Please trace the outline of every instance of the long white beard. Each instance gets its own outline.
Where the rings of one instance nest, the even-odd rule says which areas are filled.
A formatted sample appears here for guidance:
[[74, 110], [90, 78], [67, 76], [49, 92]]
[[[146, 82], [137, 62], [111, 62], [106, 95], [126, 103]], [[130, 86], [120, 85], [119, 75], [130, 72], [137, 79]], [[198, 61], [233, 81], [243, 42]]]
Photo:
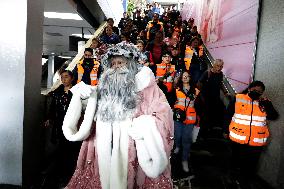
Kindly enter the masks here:
[[114, 69], [110, 68], [103, 73], [100, 79], [99, 86], [98, 85], [99, 90], [99, 94], [98, 113], [99, 116], [102, 121], [107, 122], [121, 121], [131, 116], [136, 108], [138, 100], [138, 96], [136, 91], [135, 78], [135, 73], [133, 73], [126, 67]]

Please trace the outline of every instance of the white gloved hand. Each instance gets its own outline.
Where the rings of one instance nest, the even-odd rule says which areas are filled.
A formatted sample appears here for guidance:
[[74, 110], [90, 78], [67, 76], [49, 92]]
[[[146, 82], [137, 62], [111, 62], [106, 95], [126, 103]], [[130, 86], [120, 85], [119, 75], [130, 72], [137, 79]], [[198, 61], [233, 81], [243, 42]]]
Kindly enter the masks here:
[[133, 119], [132, 126], [131, 126], [128, 131], [129, 136], [134, 140], [135, 140], [137, 156], [139, 165], [147, 176], [151, 178], [157, 178], [166, 168], [168, 164], [168, 158], [165, 150], [162, 136], [157, 127], [155, 117], [151, 115], [142, 115]]
[[143, 131], [142, 133], [143, 127], [140, 127], [139, 120], [136, 118], [134, 118], [132, 124], [132, 125], [128, 130], [128, 135], [134, 140], [142, 140], [144, 139], [143, 135], [144, 135]]
[[149, 132], [149, 125], [144, 125], [147, 124], [146, 120], [148, 120], [152, 119], [152, 116], [148, 115], [142, 115], [138, 117], [133, 119], [132, 124], [132, 125], [128, 130], [128, 135], [134, 140], [143, 140], [144, 138], [145, 133]]
[[74, 94], [79, 95], [81, 99], [85, 99], [89, 98], [93, 91], [98, 87], [89, 85], [86, 84], [82, 81], [80, 82], [71, 88], [70, 91]]

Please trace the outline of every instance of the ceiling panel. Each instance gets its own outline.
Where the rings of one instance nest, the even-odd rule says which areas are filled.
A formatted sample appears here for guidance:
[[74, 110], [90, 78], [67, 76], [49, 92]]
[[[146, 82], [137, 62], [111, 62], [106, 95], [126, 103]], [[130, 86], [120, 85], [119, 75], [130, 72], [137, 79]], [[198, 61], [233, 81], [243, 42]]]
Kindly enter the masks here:
[[[73, 56], [78, 53], [69, 51], [69, 36], [73, 34], [78, 34], [82, 33], [82, 26], [83, 28], [84, 34], [94, 33], [96, 31], [84, 20], [66, 20], [60, 19], [44, 18], [43, 29], [43, 54], [47, 55], [53, 53], [57, 55]], [[73, 13], [77, 13], [76, 8], [71, 4], [69, 0], [45, 0], [45, 4], [44, 11], [47, 12]], [[46, 32], [53, 33], [57, 33], [63, 36], [53, 36], [46, 34]]]

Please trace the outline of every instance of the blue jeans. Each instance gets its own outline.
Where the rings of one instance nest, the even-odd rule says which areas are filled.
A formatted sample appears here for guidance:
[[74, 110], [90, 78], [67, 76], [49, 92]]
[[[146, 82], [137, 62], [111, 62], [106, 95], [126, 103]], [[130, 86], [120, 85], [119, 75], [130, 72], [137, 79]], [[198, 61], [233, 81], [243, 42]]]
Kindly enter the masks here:
[[174, 121], [174, 132], [175, 142], [176, 148], [182, 149], [182, 161], [188, 161], [190, 150], [190, 149], [192, 142], [192, 133], [194, 126], [194, 124], [189, 124], [187, 125], [181, 122]]

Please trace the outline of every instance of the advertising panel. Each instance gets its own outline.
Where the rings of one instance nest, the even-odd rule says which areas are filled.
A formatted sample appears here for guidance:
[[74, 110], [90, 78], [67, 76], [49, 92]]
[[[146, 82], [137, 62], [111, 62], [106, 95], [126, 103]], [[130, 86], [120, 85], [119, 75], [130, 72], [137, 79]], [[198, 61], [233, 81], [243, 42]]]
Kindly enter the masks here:
[[228, 78], [233, 87], [239, 92], [245, 88], [252, 79], [252, 75], [253, 71], [255, 46], [257, 30], [257, 24], [259, 1], [257, 0], [189, 0], [184, 3], [182, 13], [183, 19], [187, 20], [191, 17], [195, 19], [195, 24], [198, 28], [204, 42], [212, 56], [216, 59], [219, 58], [223, 59], [225, 63], [223, 72]]

